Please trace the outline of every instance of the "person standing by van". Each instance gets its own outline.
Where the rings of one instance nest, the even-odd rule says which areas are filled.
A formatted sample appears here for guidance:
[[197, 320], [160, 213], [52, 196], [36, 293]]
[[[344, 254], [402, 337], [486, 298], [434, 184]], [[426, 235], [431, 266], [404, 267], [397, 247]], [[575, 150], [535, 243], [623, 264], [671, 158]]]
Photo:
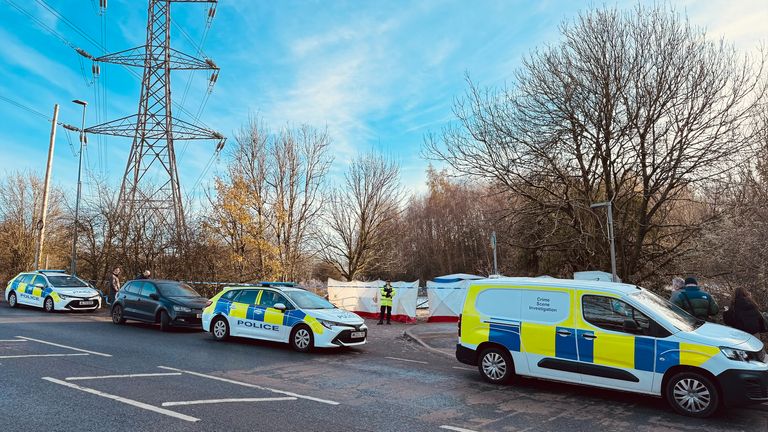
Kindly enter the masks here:
[[765, 319], [759, 310], [758, 306], [752, 298], [750, 293], [744, 287], [738, 287], [734, 292], [731, 307], [732, 326], [738, 329], [756, 336], [767, 331]]
[[390, 280], [387, 280], [384, 286], [380, 288], [379, 296], [380, 313], [380, 317], [379, 321], [376, 325], [382, 325], [384, 320], [386, 314], [386, 324], [389, 325], [391, 324], [391, 312], [393, 303], [393, 299], [397, 291], [392, 287]]
[[696, 279], [692, 277], [685, 278], [685, 287], [673, 295], [671, 302], [683, 309], [695, 317], [704, 320], [710, 320], [710, 317], [717, 315], [719, 308], [713, 297], [705, 291], [701, 290]]

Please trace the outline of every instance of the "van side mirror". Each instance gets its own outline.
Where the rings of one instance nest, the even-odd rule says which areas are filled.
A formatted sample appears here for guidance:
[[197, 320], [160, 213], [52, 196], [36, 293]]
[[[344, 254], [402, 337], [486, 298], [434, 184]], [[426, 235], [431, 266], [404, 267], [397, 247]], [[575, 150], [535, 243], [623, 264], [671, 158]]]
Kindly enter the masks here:
[[623, 322], [624, 323], [623, 327], [625, 332], [632, 333], [637, 333], [641, 330], [639, 326], [634, 320], [628, 319]]
[[286, 305], [283, 303], [277, 303], [272, 307], [283, 312], [287, 309]]

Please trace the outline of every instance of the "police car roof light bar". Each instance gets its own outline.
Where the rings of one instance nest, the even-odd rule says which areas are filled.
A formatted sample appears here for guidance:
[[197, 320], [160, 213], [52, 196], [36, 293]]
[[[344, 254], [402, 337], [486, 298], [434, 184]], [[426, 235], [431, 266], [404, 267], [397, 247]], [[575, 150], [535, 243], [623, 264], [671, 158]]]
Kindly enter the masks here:
[[65, 273], [68, 271], [64, 270], [51, 270], [45, 269], [43, 270], [36, 270], [37, 273]]

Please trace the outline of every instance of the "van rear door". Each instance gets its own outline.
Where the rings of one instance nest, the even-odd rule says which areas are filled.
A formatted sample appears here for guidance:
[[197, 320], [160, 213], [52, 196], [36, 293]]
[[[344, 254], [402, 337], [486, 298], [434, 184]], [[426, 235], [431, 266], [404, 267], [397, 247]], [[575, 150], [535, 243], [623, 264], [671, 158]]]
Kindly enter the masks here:
[[577, 370], [578, 366], [578, 358], [576, 336], [576, 330], [572, 310], [574, 291], [566, 288], [528, 287], [521, 291], [522, 348], [526, 358], [530, 375], [543, 378], [560, 380], [570, 382], [581, 382], [580, 376]]

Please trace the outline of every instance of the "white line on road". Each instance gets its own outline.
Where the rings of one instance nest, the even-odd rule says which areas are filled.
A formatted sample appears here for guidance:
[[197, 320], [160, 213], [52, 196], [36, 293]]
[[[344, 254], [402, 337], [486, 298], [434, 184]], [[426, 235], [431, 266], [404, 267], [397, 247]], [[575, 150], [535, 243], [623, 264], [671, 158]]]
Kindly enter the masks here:
[[440, 426], [441, 429], [449, 430], [459, 432], [476, 432], [476, 431], [468, 429], [451, 426], [445, 425]]
[[31, 341], [49, 345], [72, 350], [86, 353], [106, 357], [113, 357], [109, 354], [106, 354], [98, 352], [86, 350], [65, 345], [50, 342], [32, 338], [21, 336], [16, 337], [30, 341]]
[[212, 375], [209, 375], [196, 372], [163, 366], [157, 366], [160, 368], [166, 370], [170, 370], [184, 373], [196, 376], [220, 381], [242, 386], [264, 390], [284, 395], [313, 401], [330, 405], [339, 405], [339, 403], [334, 401], [322, 399], [270, 388], [258, 385], [241, 382], [233, 380]]
[[36, 354], [20, 355], [16, 355], [0, 356], [0, 359], [28, 358], [41, 357], [58, 357], [79, 356], [86, 356], [90, 354], [84, 353], [79, 353], [75, 354], [71, 353], [64, 353], [62, 354]]
[[475, 371], [475, 369], [464, 367], [456, 366], [451, 367], [454, 369], [461, 370], [471, 371]]
[[50, 382], [88, 393], [99, 396], [136, 407], [168, 416], [191, 422], [198, 422], [200, 419], [151, 405], [141, 402], [102, 392], [101, 391], [77, 385], [49, 377], [43, 377], [42, 379]]
[[179, 376], [183, 374], [179, 373], [144, 373], [142, 374], [113, 375], [97, 376], [69, 377], [65, 378], [66, 381], [91, 380], [104, 379], [129, 378], [148, 377], [173, 376]]
[[298, 399], [295, 397], [277, 397], [273, 398], [240, 398], [222, 399], [200, 400], [189, 401], [167, 402], [162, 403], [162, 406], [177, 406], [190, 405], [207, 404], [230, 403], [255, 402], [289, 401]]
[[22, 339], [0, 339], [0, 342], [4, 343], [7, 342], [27, 342], [26, 340]]
[[401, 358], [393, 357], [386, 357], [384, 358], [395, 360], [409, 362], [423, 364], [428, 364], [427, 362], [423, 361], [414, 360]]

